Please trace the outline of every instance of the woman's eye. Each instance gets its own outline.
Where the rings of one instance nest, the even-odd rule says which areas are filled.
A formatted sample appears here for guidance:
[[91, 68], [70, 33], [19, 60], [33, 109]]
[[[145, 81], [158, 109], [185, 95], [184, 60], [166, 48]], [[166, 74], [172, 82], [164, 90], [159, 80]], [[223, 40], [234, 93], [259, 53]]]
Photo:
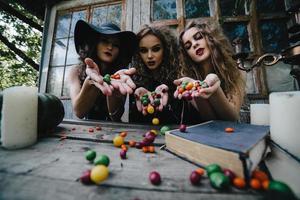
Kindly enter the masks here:
[[184, 46], [185, 49], [187, 50], [191, 48], [191, 43], [186, 43]]
[[197, 40], [199, 40], [203, 38], [202, 34], [199, 32], [198, 33], [194, 35], [194, 39]]
[[161, 50], [161, 47], [159, 46], [155, 47], [151, 50], [154, 52], [157, 52]]
[[143, 48], [142, 48], [138, 51], [143, 54], [146, 53], [147, 53], [147, 49]]

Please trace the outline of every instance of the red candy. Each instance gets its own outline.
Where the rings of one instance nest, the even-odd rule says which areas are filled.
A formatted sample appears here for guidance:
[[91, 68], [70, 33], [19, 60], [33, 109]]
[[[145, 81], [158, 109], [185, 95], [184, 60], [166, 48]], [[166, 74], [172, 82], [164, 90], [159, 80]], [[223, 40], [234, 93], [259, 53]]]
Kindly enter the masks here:
[[182, 132], [186, 132], [186, 127], [188, 127], [184, 124], [181, 124], [179, 128], [180, 131]]
[[86, 172], [85, 170], [80, 178], [80, 181], [84, 184], [91, 184], [92, 182], [90, 178], [91, 170], [87, 170]]
[[233, 181], [236, 176], [234, 172], [228, 169], [223, 169], [223, 172], [225, 176], [229, 177], [230, 181], [233, 182]]
[[155, 171], [154, 171], [149, 174], [149, 178], [150, 182], [154, 185], [159, 185], [161, 182], [161, 178], [159, 173]]
[[198, 185], [200, 182], [201, 176], [195, 171], [193, 171], [190, 176], [190, 181], [192, 185]]
[[120, 155], [121, 159], [126, 159], [126, 153], [127, 151], [123, 149], [120, 151]]

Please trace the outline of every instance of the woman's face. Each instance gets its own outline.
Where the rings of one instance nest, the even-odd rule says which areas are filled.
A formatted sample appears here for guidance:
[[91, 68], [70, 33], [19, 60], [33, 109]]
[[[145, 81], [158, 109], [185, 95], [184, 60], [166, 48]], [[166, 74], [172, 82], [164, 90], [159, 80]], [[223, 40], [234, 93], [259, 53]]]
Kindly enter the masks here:
[[182, 39], [184, 46], [185, 49], [187, 53], [194, 62], [199, 63], [200, 63], [209, 59], [211, 53], [208, 47], [207, 41], [206, 40], [200, 32], [201, 31], [197, 28], [193, 27], [189, 29], [183, 34]]
[[119, 54], [120, 42], [118, 38], [108, 37], [101, 37], [101, 38], [98, 44], [97, 45], [97, 55], [100, 60], [105, 63], [111, 63], [115, 61]]
[[150, 70], [154, 70], [158, 68], [162, 62], [163, 58], [163, 46], [160, 40], [155, 36], [151, 34], [148, 34], [141, 39], [139, 43], [139, 53], [144, 63]]

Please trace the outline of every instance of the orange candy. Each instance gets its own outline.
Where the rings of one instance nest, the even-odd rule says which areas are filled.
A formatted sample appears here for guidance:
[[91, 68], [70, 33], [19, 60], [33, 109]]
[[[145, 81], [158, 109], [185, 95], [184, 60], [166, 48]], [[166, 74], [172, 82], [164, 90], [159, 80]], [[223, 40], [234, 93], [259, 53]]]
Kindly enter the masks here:
[[230, 133], [234, 132], [234, 128], [228, 127], [226, 129], [225, 127], [225, 132]]
[[190, 82], [186, 85], [185, 89], [187, 90], [191, 90], [194, 86], [195, 85], [191, 82]]
[[205, 171], [204, 169], [200, 168], [199, 168], [195, 170], [200, 176], [204, 175]]
[[95, 131], [94, 130], [93, 128], [89, 128], [88, 131], [89, 132], [91, 133]]
[[181, 94], [184, 92], [184, 89], [181, 87], [178, 88], [178, 93]]
[[261, 183], [258, 179], [252, 178], [250, 181], [250, 185], [252, 189], [258, 190], [261, 189], [262, 185], [261, 187]]
[[236, 188], [242, 189], [246, 187], [246, 183], [244, 179], [239, 177], [236, 177], [235, 179], [234, 177], [233, 184]]
[[269, 186], [269, 180], [266, 180], [262, 182], [262, 187], [264, 190], [268, 190]]
[[134, 140], [130, 140], [129, 143], [130, 148], [131, 147], [135, 147], [136, 143]]
[[146, 153], [149, 151], [148, 146], [143, 146], [142, 149], [143, 152]]
[[155, 152], [155, 147], [153, 146], [149, 146], [148, 148], [148, 152], [153, 153]]
[[127, 132], [121, 132], [120, 135], [122, 137], [126, 137], [127, 136]]
[[122, 144], [121, 147], [121, 149], [125, 150], [126, 152], [128, 148], [127, 147], [125, 144]]
[[269, 180], [269, 179], [266, 173], [260, 170], [255, 170], [254, 172], [253, 170], [252, 177], [253, 178], [257, 179], [261, 182], [268, 180]]

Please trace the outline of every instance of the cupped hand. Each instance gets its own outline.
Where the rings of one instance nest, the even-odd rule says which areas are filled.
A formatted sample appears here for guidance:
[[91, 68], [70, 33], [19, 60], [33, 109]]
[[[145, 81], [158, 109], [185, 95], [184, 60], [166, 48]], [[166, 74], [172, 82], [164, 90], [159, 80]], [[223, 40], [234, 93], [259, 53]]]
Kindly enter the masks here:
[[[187, 77], [182, 77], [182, 78], [174, 80], [174, 82], [173, 82], [177, 87], [177, 88], [174, 93], [174, 97], [180, 99], [181, 99], [183, 95], [182, 94], [178, 92], [178, 88], [180, 87], [182, 83], [189, 82], [195, 82], [195, 80], [191, 78]], [[193, 92], [192, 95], [193, 97]]]
[[112, 76], [111, 83], [114, 89], [119, 90], [119, 91], [122, 95], [131, 94], [132, 94], [136, 86], [132, 80], [130, 76], [132, 76], [136, 71], [136, 69], [135, 68], [132, 68], [128, 69], [122, 69], [118, 71]]
[[221, 82], [219, 78], [216, 74], [211, 73], [207, 75], [204, 81], [206, 82], [209, 87], [205, 88], [201, 88], [195, 97], [200, 97], [206, 99], [207, 99], [217, 91], [220, 86]]
[[107, 83], [103, 81], [103, 77], [100, 73], [98, 65], [91, 59], [90, 58], [86, 58], [84, 61], [86, 65], [86, 73], [89, 78], [90, 76], [90, 78], [92, 82], [97, 88], [101, 90], [101, 91], [104, 95], [108, 95], [108, 96], [112, 95], [113, 87], [108, 84]]
[[160, 95], [160, 104], [157, 108], [157, 110], [161, 111], [163, 110], [163, 106], [164, 107], [167, 105], [168, 101], [168, 91], [169, 89], [167, 85], [163, 84], [159, 85], [157, 88], [156, 86], [155, 92], [157, 96], [157, 94]]
[[151, 92], [144, 88], [145, 87], [140, 87], [135, 90], [134, 95], [136, 100], [136, 104], [138, 111], [143, 113], [143, 115], [147, 115], [147, 106], [144, 106], [141, 101], [143, 95], [148, 94], [148, 96], [151, 103], [153, 100], [152, 95], [151, 97]]

